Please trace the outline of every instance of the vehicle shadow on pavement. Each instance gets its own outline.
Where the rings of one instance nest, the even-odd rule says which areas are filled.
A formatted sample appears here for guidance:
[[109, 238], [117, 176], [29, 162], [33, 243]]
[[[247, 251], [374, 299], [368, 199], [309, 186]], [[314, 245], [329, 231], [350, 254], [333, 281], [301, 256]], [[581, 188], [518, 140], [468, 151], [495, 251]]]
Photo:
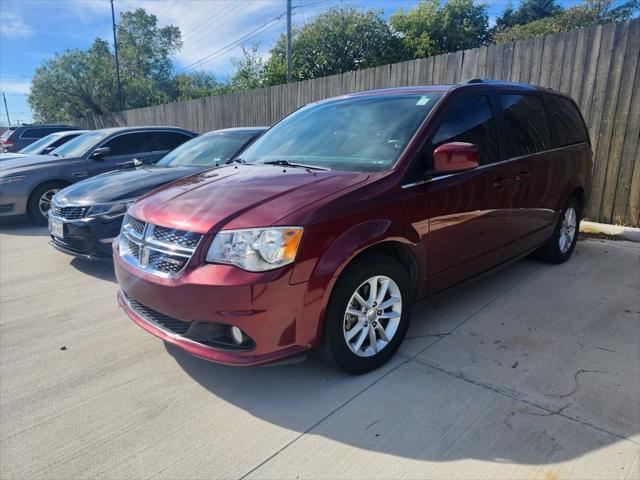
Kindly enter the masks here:
[[94, 261], [79, 258], [73, 258], [69, 264], [82, 273], [93, 276], [93, 277], [113, 283], [116, 283], [116, 279], [112, 262]]
[[12, 223], [4, 222], [0, 222], [0, 234], [4, 234], [14, 236], [49, 236], [48, 227], [35, 225], [27, 222], [10, 222]]
[[[214, 395], [265, 421], [302, 433], [288, 448], [293, 456], [316, 449], [319, 436], [357, 448], [400, 457], [435, 462], [474, 459], [490, 462], [541, 465], [578, 458], [587, 454], [602, 461], [609, 475], [626, 475], [635, 468], [630, 463], [637, 448], [638, 419], [634, 419], [636, 386], [633, 372], [638, 358], [627, 355], [628, 366], [619, 366], [620, 359], [598, 348], [588, 349], [590, 343], [604, 342], [608, 333], [586, 313], [595, 309], [585, 301], [584, 311], [571, 318], [555, 306], [555, 300], [585, 286], [579, 285], [562, 290], [568, 279], [586, 275], [603, 254], [591, 248], [579, 248], [577, 258], [562, 266], [550, 266], [528, 259], [510, 265], [479, 282], [416, 307], [406, 342], [389, 364], [364, 376], [351, 376], [328, 367], [312, 356], [302, 363], [274, 367], [238, 368], [220, 366], [188, 355], [180, 349], [165, 343], [165, 348], [185, 372]], [[609, 320], [611, 328], [632, 339], [633, 318], [625, 314]], [[333, 465], [329, 453], [317, 452], [317, 462]], [[278, 459], [268, 461], [278, 473]], [[611, 403], [619, 406], [619, 412], [609, 410]], [[616, 455], [605, 447], [615, 444]], [[349, 466], [340, 475], [350, 477]], [[327, 466], [326, 476], [337, 472]], [[525, 296], [534, 297], [535, 305]], [[619, 351], [629, 351], [623, 344]]]

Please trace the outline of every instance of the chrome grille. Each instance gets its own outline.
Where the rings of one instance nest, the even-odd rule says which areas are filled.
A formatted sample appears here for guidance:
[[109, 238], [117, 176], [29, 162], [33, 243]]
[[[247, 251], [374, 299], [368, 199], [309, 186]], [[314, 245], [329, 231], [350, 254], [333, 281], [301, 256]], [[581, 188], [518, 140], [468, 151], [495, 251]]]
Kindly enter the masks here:
[[69, 220], [74, 220], [84, 218], [88, 212], [90, 206], [79, 206], [61, 207], [57, 205], [52, 204], [50, 209], [53, 216]]
[[122, 227], [120, 238], [120, 254], [123, 259], [141, 269], [162, 277], [172, 277], [177, 275], [185, 268], [202, 237], [201, 234], [167, 228], [146, 223], [126, 214]]
[[130, 224], [132, 229], [136, 232], [141, 235], [144, 231], [145, 226], [145, 222], [142, 222], [142, 221], [132, 217], [128, 217], [129, 224]]
[[158, 241], [180, 246], [187, 248], [195, 248], [200, 240], [201, 235], [191, 232], [170, 229], [165, 227], [155, 226], [153, 233], [153, 238]]

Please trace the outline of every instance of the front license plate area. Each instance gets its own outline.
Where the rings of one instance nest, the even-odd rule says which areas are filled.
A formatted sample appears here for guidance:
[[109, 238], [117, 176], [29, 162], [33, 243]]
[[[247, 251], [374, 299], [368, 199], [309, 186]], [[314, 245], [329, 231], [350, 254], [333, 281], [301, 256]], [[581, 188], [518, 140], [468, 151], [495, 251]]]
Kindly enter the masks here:
[[49, 229], [52, 236], [56, 237], [61, 239], [64, 238], [64, 227], [62, 222], [58, 220], [53, 219], [49, 219]]

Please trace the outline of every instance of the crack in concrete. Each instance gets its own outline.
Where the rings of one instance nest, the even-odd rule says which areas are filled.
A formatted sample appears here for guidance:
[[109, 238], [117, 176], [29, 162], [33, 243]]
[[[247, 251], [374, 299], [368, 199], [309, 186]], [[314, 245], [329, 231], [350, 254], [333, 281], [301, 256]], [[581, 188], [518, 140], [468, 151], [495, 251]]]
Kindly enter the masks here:
[[573, 389], [569, 393], [565, 394], [545, 394], [546, 397], [563, 398], [569, 397], [576, 393], [580, 386], [580, 383], [578, 379], [581, 374], [588, 373], [602, 373], [606, 374], [607, 372], [597, 370], [593, 370], [579, 369], [574, 375], [574, 379], [575, 385]]
[[551, 416], [556, 415], [584, 426], [619, 439], [624, 440], [640, 445], [640, 441], [625, 436], [616, 432], [611, 431], [587, 421], [565, 414], [563, 411], [573, 403], [571, 402], [557, 410], [540, 404], [534, 401], [524, 398], [520, 392], [502, 387], [478, 380], [468, 376], [461, 372], [457, 372], [451, 371], [439, 365], [423, 359], [412, 359], [416, 362], [445, 374], [459, 379], [477, 386], [490, 390], [498, 394], [505, 396], [514, 400], [547, 412], [546, 414], [535, 414], [531, 412], [525, 412], [532, 415], [541, 416]]

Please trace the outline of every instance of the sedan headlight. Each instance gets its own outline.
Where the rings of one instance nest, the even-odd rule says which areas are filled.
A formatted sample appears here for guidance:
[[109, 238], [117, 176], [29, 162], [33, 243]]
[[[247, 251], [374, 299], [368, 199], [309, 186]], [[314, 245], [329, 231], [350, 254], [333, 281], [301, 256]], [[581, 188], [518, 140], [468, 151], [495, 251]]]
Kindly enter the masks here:
[[303, 229], [299, 227], [272, 227], [270, 228], [262, 228], [220, 231], [215, 237], [207, 253], [206, 261], [213, 263], [219, 263], [235, 265], [247, 271], [264, 271], [274, 269], [290, 263], [294, 261], [302, 235]]
[[123, 201], [99, 204], [92, 205], [88, 211], [87, 215], [91, 217], [103, 217], [107, 219], [112, 219], [121, 216], [126, 213], [128, 207], [136, 200], [134, 199]]
[[24, 175], [18, 175], [20, 176], [4, 177], [0, 178], [0, 185], [1, 185], [20, 182], [27, 177]]

